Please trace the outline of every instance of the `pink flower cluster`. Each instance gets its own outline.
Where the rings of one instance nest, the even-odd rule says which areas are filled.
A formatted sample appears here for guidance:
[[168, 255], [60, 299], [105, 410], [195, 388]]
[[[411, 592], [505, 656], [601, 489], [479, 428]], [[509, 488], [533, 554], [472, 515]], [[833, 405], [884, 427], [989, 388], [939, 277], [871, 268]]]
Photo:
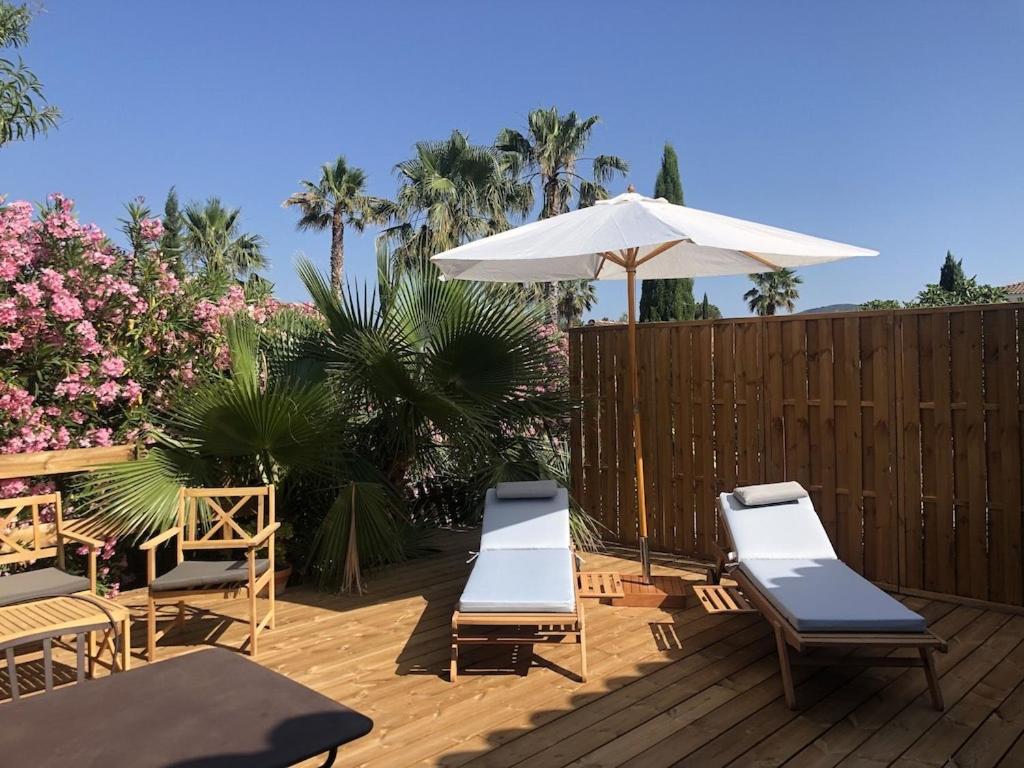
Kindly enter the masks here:
[[[107, 445], [136, 438], [179, 390], [213, 374], [214, 366], [227, 364], [221, 323], [226, 316], [245, 311], [262, 323], [278, 309], [273, 298], [256, 304], [247, 302], [241, 286], [234, 286], [222, 295], [210, 295], [203, 280], [178, 277], [156, 245], [136, 254], [114, 246], [99, 228], [78, 222], [70, 199], [58, 194], [50, 197], [48, 205], [35, 217], [30, 203], [0, 201], [0, 454]], [[141, 221], [142, 239], [156, 244], [163, 234], [163, 224], [158, 218]]]

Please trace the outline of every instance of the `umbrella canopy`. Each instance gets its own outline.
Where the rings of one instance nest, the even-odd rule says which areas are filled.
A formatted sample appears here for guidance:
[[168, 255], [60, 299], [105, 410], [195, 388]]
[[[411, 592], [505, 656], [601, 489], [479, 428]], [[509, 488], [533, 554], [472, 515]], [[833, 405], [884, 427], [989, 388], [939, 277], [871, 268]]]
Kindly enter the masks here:
[[634, 393], [639, 391], [636, 358], [635, 280], [744, 274], [821, 264], [846, 258], [878, 255], [875, 251], [669, 203], [663, 199], [648, 198], [631, 191], [590, 207], [553, 217], [466, 244], [431, 257], [445, 277], [464, 280], [510, 282], [544, 282], [579, 279], [628, 280], [628, 354], [633, 412], [633, 435], [639, 517], [639, 536], [644, 583], [650, 583], [640, 410]]
[[431, 259], [447, 277], [477, 281], [538, 282], [580, 279], [626, 280], [628, 268], [622, 259], [611, 259], [636, 248], [635, 275], [638, 279], [717, 276], [752, 273], [814, 265], [857, 256], [876, 256], [875, 251], [671, 203], [633, 193], [626, 193], [586, 208], [529, 224], [466, 244], [435, 256]]

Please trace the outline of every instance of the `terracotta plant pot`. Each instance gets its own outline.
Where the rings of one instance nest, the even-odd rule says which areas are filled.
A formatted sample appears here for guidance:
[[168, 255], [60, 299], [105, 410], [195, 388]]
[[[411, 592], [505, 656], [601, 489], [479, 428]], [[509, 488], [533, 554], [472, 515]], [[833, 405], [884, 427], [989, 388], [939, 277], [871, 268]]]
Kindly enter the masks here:
[[[293, 567], [289, 565], [282, 568], [277, 569], [274, 574], [275, 592], [275, 596], [279, 596], [285, 593], [288, 581], [293, 571]], [[267, 596], [266, 589], [258, 596], [263, 597]]]

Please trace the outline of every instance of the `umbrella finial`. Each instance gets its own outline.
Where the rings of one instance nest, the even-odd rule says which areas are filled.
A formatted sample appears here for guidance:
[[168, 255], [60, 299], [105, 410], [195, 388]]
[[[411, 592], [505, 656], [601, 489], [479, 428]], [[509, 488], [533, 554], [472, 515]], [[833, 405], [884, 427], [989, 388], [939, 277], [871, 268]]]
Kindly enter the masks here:
[[635, 186], [631, 183], [629, 183], [626, 192], [629, 193], [634, 193], [637, 191], [636, 190]]

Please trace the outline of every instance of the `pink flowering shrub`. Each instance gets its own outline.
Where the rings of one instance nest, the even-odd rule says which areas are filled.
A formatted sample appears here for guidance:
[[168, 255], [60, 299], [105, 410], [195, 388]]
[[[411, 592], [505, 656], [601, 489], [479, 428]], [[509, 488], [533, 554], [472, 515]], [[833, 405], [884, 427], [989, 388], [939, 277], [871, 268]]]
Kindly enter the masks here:
[[[0, 203], [0, 454], [111, 445], [141, 439], [155, 414], [169, 405], [181, 390], [210, 375], [217, 365], [226, 364], [221, 319], [244, 310], [262, 323], [279, 307], [272, 298], [249, 304], [240, 285], [217, 296], [202, 278], [179, 278], [157, 247], [164, 228], [160, 219], [144, 219], [140, 226], [142, 247], [133, 252], [116, 247], [97, 227], [77, 221], [71, 200], [56, 194], [37, 214], [28, 202]], [[0, 481], [0, 498], [53, 489], [52, 481], [41, 484], [26, 479]], [[105, 577], [120, 561], [111, 542], [102, 555]]]
[[246, 310], [262, 322], [276, 310], [277, 303], [269, 298], [254, 306], [247, 303], [241, 286], [233, 286], [222, 296], [208, 296], [202, 279], [178, 279], [155, 245], [164, 230], [160, 219], [143, 219], [141, 233], [148, 246], [138, 253], [116, 248], [97, 227], [78, 223], [70, 199], [54, 194], [49, 205], [34, 217], [31, 204], [15, 201], [0, 208], [0, 454], [107, 445], [134, 440], [150, 420], [153, 410], [165, 406], [178, 390], [225, 362], [220, 322], [225, 316]]

